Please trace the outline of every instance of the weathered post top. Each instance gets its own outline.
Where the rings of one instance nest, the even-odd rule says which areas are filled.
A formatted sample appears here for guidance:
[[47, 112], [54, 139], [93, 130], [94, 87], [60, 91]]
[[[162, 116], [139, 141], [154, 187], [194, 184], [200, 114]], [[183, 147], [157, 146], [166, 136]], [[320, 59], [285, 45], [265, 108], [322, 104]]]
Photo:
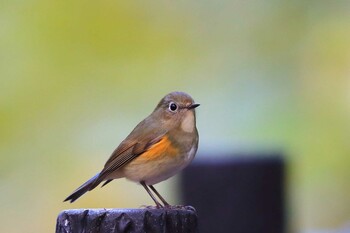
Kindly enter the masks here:
[[58, 215], [56, 229], [56, 233], [79, 233], [83, 232], [88, 233], [144, 233], [153, 232], [158, 233], [162, 232], [175, 233], [187, 233], [198, 232], [197, 227], [197, 214], [193, 207], [184, 207], [182, 208], [167, 208], [159, 209], [151, 208], [129, 209], [76, 209], [64, 210]]

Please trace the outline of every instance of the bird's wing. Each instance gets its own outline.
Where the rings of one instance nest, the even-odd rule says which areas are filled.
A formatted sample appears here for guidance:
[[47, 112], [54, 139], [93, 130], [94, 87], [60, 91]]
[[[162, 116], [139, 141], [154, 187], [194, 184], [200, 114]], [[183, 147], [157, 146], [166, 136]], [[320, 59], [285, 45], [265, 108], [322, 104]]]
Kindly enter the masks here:
[[104, 180], [112, 173], [119, 169], [137, 157], [146, 151], [152, 146], [161, 140], [164, 136], [164, 134], [157, 136], [154, 134], [149, 134], [149, 136], [142, 139], [138, 141], [131, 139], [127, 139], [122, 142], [114, 151], [106, 163], [103, 169], [100, 173], [99, 176], [94, 183], [90, 190], [91, 190]]

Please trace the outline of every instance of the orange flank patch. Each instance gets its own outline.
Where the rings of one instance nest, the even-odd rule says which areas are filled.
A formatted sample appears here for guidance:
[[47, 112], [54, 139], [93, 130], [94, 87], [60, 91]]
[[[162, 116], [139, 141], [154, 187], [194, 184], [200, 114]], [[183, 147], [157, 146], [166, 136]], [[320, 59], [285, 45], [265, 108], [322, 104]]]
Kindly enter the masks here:
[[167, 136], [164, 136], [160, 141], [153, 145], [145, 152], [138, 157], [138, 159], [147, 160], [155, 160], [160, 158], [164, 156], [176, 156], [178, 153], [178, 149], [174, 148], [171, 142]]

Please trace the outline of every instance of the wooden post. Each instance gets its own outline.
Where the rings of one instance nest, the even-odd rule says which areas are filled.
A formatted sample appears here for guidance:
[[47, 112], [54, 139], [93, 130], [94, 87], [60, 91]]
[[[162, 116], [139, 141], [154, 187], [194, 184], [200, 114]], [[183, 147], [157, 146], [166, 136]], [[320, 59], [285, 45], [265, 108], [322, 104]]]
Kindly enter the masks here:
[[141, 209], [75, 209], [65, 210], [60, 213], [57, 219], [56, 233], [138, 233], [145, 233], [152, 232], [156, 233], [160, 232], [179, 233], [187, 233], [198, 232], [197, 227], [197, 215], [193, 207], [182, 207], [184, 208], [164, 209], [143, 208]]

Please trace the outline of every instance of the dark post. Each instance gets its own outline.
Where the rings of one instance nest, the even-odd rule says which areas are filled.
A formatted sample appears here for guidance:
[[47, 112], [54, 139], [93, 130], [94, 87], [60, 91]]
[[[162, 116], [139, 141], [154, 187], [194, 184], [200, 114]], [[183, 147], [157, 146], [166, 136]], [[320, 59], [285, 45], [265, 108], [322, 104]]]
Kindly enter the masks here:
[[197, 233], [197, 216], [195, 210], [191, 207], [183, 207], [185, 208], [171, 209], [153, 209], [149, 208], [137, 209], [77, 209], [65, 210], [60, 213], [57, 219], [56, 233], [139, 233], [146, 233], [150, 232], [155, 233]]
[[285, 230], [284, 207], [284, 184], [285, 180], [284, 167], [284, 162], [281, 156], [277, 154], [273, 155], [256, 154], [256, 155], [231, 156], [224, 159], [214, 155], [209, 159], [197, 160], [184, 170], [182, 177], [182, 185], [184, 204], [189, 203], [195, 207], [199, 216], [199, 231], [202, 233], [224, 233], [228, 232], [237, 233], [283, 233]]

